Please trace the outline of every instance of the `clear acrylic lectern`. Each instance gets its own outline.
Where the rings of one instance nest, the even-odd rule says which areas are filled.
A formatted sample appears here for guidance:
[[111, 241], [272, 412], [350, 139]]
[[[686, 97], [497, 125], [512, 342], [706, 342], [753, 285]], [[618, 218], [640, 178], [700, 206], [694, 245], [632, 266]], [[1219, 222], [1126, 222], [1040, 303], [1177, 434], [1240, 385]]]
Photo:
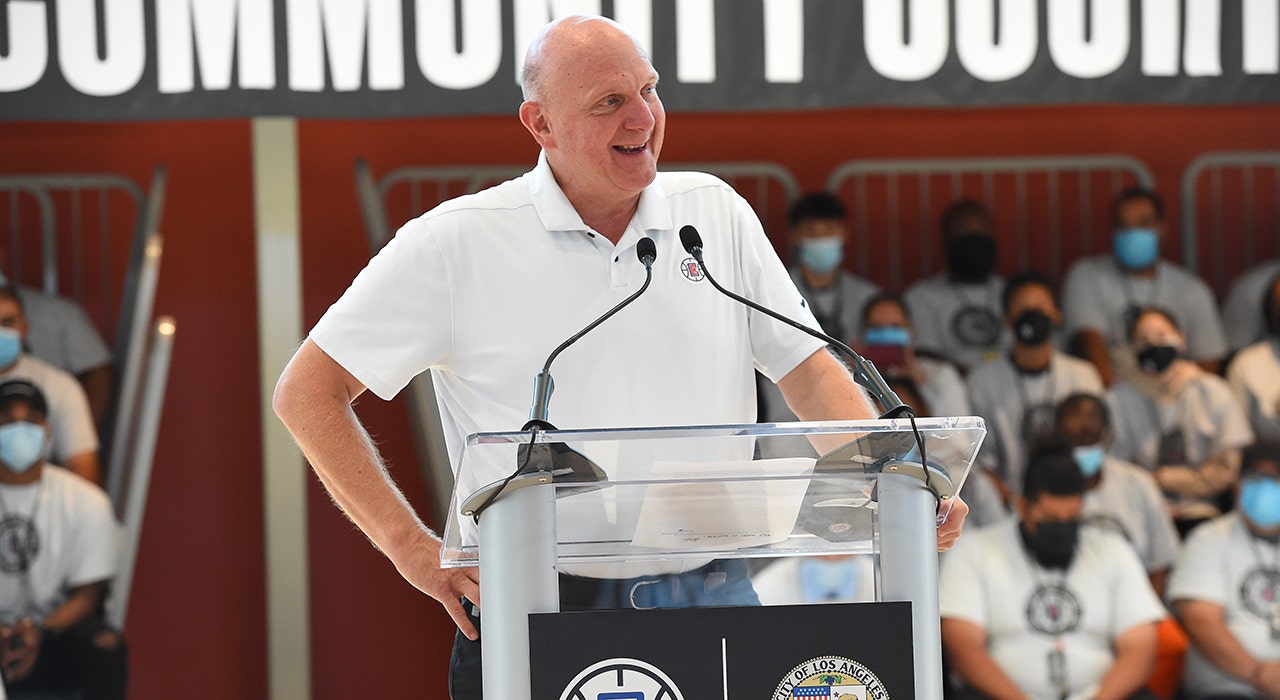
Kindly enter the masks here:
[[878, 601], [911, 601], [917, 698], [938, 700], [942, 697], [935, 524], [946, 514], [938, 512], [935, 494], [944, 498], [959, 492], [986, 432], [980, 417], [917, 419], [929, 469], [922, 469], [919, 449], [909, 419], [471, 434], [464, 446], [442, 552], [444, 567], [481, 566], [485, 695], [526, 700], [530, 697], [528, 614], [560, 611], [557, 572], [600, 578], [626, 578], [685, 570], [716, 559], [864, 553], [877, 555]]

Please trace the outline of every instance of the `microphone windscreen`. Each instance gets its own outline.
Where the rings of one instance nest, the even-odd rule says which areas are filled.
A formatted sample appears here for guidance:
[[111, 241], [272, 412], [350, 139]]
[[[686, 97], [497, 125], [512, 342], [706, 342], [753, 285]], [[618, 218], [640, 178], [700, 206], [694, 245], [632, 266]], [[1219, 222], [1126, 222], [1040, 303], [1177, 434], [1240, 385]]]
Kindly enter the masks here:
[[650, 264], [656, 260], [656, 244], [652, 238], [646, 236], [641, 238], [637, 245], [637, 256], [641, 263]]
[[686, 225], [681, 228], [679, 235], [682, 245], [686, 251], [692, 255], [694, 248], [702, 248], [702, 240], [697, 230], [691, 225]]

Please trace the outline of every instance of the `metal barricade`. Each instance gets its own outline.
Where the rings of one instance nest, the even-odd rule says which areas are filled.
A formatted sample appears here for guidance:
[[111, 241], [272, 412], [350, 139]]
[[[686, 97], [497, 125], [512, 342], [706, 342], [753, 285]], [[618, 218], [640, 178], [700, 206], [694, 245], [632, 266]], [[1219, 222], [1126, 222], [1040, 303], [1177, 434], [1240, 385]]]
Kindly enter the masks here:
[[1225, 293], [1238, 274], [1260, 261], [1280, 257], [1280, 151], [1270, 152], [1209, 152], [1196, 157], [1184, 171], [1181, 184], [1181, 223], [1183, 254], [1185, 265], [1196, 272], [1221, 294]]
[[1101, 155], [845, 161], [828, 178], [827, 189], [841, 197], [853, 214], [851, 248], [860, 274], [896, 291], [943, 268], [935, 253], [941, 250], [939, 218], [948, 204], [962, 198], [978, 200], [993, 210], [997, 239], [1003, 244], [1000, 251], [999, 269], [1003, 272], [1034, 268], [1059, 278], [1074, 258], [1108, 249], [1110, 232], [1108, 205], [1114, 193], [1135, 184], [1151, 187], [1155, 184], [1149, 169], [1139, 160], [1125, 155]]
[[[393, 235], [392, 226], [411, 219], [452, 198], [477, 191], [521, 175], [529, 170], [529, 166], [500, 165], [405, 167], [391, 171], [378, 181], [364, 160], [357, 160], [354, 167], [355, 183], [371, 251], [377, 252]], [[777, 240], [781, 240], [788, 206], [800, 195], [798, 182], [792, 173], [780, 165], [760, 162], [715, 162], [710, 163], [663, 164], [662, 171], [698, 171], [712, 174], [724, 180], [749, 202], [768, 231], [778, 231]], [[453, 474], [445, 447], [438, 409], [429, 375], [425, 373], [414, 378], [403, 393], [408, 406], [414, 441], [423, 475], [431, 494], [432, 514], [436, 525], [443, 526], [453, 485]]]

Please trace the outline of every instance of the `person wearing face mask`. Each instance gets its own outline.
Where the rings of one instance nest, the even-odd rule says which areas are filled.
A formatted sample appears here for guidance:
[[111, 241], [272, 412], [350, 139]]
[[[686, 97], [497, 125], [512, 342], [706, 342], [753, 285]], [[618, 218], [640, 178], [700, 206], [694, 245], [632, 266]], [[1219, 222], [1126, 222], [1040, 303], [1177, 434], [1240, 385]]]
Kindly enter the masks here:
[[870, 299], [861, 312], [861, 325], [863, 330], [860, 342], [854, 343], [854, 347], [871, 360], [887, 379], [902, 377], [910, 380], [918, 387], [921, 397], [929, 407], [930, 416], [961, 416], [972, 415], [972, 407], [961, 375], [951, 362], [916, 350], [912, 339], [914, 328], [905, 302], [894, 294], [882, 293]]
[[1186, 344], [1178, 325], [1166, 311], [1146, 308], [1136, 314], [1129, 332], [1134, 365], [1141, 369], [1141, 376], [1114, 385], [1108, 392], [1109, 407], [1115, 419], [1114, 455], [1154, 472], [1155, 478], [1164, 492], [1179, 532], [1185, 535], [1192, 527], [1223, 512], [1237, 476], [1240, 449], [1254, 440], [1242, 407], [1225, 381], [1183, 358]]
[[875, 577], [874, 558], [870, 555], [837, 555], [781, 558], [750, 577], [762, 605], [818, 604], [836, 602], [875, 602]]
[[1258, 300], [1263, 297], [1280, 274], [1280, 259], [1274, 259], [1254, 266], [1236, 278], [1222, 306], [1222, 315], [1229, 345], [1231, 351], [1238, 352], [1251, 345], [1276, 335], [1276, 331], [1269, 329], [1269, 319], [1258, 316]]
[[1079, 393], [1068, 396], [1057, 405], [1055, 416], [1055, 431], [1072, 446], [1073, 457], [1086, 481], [1084, 500], [1084, 518], [1089, 524], [1112, 530], [1126, 539], [1134, 548], [1147, 572], [1154, 590], [1162, 595], [1169, 571], [1177, 560], [1179, 549], [1179, 538], [1166, 509], [1164, 499], [1151, 473], [1137, 466], [1109, 455], [1107, 449], [1110, 438], [1110, 415], [1104, 400], [1094, 394]]
[[1112, 202], [1113, 248], [1112, 253], [1079, 259], [1069, 270], [1064, 287], [1064, 313], [1066, 330], [1073, 350], [1093, 363], [1107, 386], [1136, 373], [1127, 350], [1126, 328], [1140, 308], [1159, 307], [1169, 311], [1185, 327], [1189, 341], [1185, 355], [1215, 373], [1227, 351], [1225, 333], [1211, 289], [1194, 273], [1159, 257], [1166, 232], [1162, 199], [1152, 190], [1136, 187], [1121, 191]]
[[[1247, 412], [1251, 427], [1259, 439], [1280, 440], [1280, 273], [1276, 273], [1255, 299], [1255, 313], [1262, 322], [1267, 334], [1265, 338], [1239, 352], [1228, 367], [1226, 378]], [[1261, 300], [1261, 314], [1257, 313], [1256, 303]]]
[[21, 297], [30, 325], [25, 344], [32, 355], [75, 376], [85, 390], [96, 425], [101, 425], [113, 389], [112, 358], [111, 351], [82, 307], [72, 300], [19, 284], [11, 275], [4, 248], [0, 246], [0, 287], [10, 287]]
[[1062, 321], [1053, 284], [1041, 273], [1029, 271], [1011, 277], [1005, 286], [1001, 298], [1005, 324], [1012, 332], [1014, 343], [1009, 352], [972, 370], [967, 379], [969, 392], [976, 414], [986, 419], [988, 433], [979, 456], [979, 464], [1000, 479], [1007, 502], [1021, 480], [1020, 468], [1025, 464], [1028, 446], [1036, 439], [1052, 432], [1054, 411], [1058, 402], [1069, 394], [1083, 392], [1103, 395], [1104, 389], [1096, 371], [1089, 363], [1059, 352], [1054, 345], [1054, 331]]
[[941, 226], [947, 270], [942, 273], [920, 280], [909, 288], [905, 297], [915, 323], [917, 347], [953, 362], [965, 371], [997, 356], [1006, 348], [1009, 340], [1000, 321], [999, 297], [1005, 281], [995, 271], [997, 251], [992, 214], [984, 205], [971, 200], [961, 200], [950, 205], [942, 215]]
[[0, 287], [0, 381], [20, 379], [36, 384], [49, 399], [50, 411], [49, 415], [52, 432], [52, 456], [63, 466], [95, 483], [100, 483], [101, 476], [98, 453], [99, 442], [88, 399], [82, 387], [73, 376], [27, 353], [23, 344], [30, 328], [21, 301], [12, 289]]
[[1187, 700], [1280, 698], [1280, 442], [1261, 442], [1244, 449], [1237, 493], [1238, 508], [1198, 528], [1188, 539], [1170, 579], [1167, 596], [1192, 642], [1186, 661], [1183, 690]]
[[941, 630], [944, 650], [952, 669], [967, 687], [961, 698], [1060, 698], [1072, 700], [1153, 697], [1144, 689], [1156, 655], [1157, 624], [1166, 614], [1132, 548], [1114, 533], [1082, 525], [1086, 481], [1065, 443], [1049, 441], [1038, 443], [1025, 468], [1016, 517], [976, 530], [961, 541], [943, 560], [939, 579]]
[[6, 544], [0, 551], [0, 673], [10, 693], [79, 691], [85, 700], [124, 699], [127, 673], [125, 643], [98, 615], [108, 582], [115, 574], [117, 526], [109, 500], [100, 488], [45, 459], [50, 439], [46, 398], [32, 382], [6, 381], [0, 385], [0, 541]]
[[[794, 202], [788, 212], [789, 242], [793, 252], [793, 262], [788, 271], [822, 330], [845, 343], [853, 345], [860, 330], [860, 313], [868, 300], [880, 292], [878, 286], [847, 271], [843, 264], [847, 230], [846, 226], [847, 210], [837, 197], [827, 191], [807, 195]], [[760, 423], [788, 422], [797, 420], [777, 386], [763, 375], [756, 373]]]

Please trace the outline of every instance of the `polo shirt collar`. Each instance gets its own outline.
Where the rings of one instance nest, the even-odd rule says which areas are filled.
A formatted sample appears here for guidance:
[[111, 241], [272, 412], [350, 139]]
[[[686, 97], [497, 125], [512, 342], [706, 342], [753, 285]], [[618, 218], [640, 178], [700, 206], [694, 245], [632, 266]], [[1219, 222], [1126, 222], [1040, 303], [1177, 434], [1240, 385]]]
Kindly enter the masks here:
[[[589, 227], [585, 224], [556, 181], [543, 150], [534, 169], [528, 173], [528, 186], [534, 206], [546, 231], [588, 231]], [[656, 179], [641, 194], [640, 200], [629, 230], [638, 227], [640, 231], [672, 230], [672, 220], [665, 192]]]

